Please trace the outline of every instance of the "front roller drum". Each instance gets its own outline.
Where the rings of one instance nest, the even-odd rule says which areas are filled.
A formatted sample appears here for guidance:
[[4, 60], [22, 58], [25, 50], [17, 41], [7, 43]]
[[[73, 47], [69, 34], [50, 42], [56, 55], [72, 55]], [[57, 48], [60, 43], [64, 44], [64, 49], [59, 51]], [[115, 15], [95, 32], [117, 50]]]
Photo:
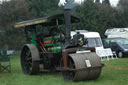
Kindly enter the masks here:
[[78, 81], [93, 80], [99, 78], [100, 74], [101, 74], [102, 66], [100, 58], [94, 53], [81, 53], [79, 54], [69, 54], [68, 59], [68, 68], [73, 69], [75, 70], [73, 71], [62, 71], [62, 74], [65, 80], [74, 81]]
[[40, 60], [39, 62], [40, 59], [38, 49], [36, 48], [37, 47], [31, 44], [27, 44], [23, 46], [21, 53], [21, 66], [24, 73], [24, 74], [31, 75], [38, 74], [39, 72], [39, 68]]

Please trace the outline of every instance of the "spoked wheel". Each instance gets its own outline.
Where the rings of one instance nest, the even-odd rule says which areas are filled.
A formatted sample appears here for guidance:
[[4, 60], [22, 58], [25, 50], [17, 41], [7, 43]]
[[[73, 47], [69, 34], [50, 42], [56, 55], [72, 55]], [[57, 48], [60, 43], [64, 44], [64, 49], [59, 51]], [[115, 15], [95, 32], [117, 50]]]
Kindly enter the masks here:
[[39, 63], [40, 65], [39, 58], [39, 54], [37, 49], [34, 45], [30, 44], [28, 44], [24, 46], [21, 53], [21, 63], [22, 69], [24, 73], [25, 74], [30, 75], [39, 73]]
[[[62, 71], [62, 74], [64, 78], [64, 80], [73, 81], [75, 73], [75, 71]], [[75, 69], [75, 65], [72, 59], [72, 58], [69, 57], [68, 62], [68, 68], [73, 69]], [[63, 68], [63, 62], [62, 60], [61, 65]]]

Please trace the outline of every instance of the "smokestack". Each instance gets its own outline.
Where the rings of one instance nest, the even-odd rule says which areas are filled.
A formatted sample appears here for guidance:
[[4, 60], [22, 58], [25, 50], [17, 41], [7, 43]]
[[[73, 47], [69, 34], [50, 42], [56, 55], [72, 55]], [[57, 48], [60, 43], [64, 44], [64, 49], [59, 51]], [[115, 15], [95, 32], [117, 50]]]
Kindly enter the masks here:
[[65, 33], [66, 37], [65, 40], [65, 45], [69, 45], [70, 44], [71, 34], [70, 35], [71, 27], [71, 9], [64, 9], [64, 13], [65, 21]]
[[66, 0], [67, 3], [65, 5], [64, 10], [65, 24], [65, 36], [66, 34], [65, 41], [65, 48], [69, 46], [71, 41], [71, 32], [70, 34], [71, 28], [71, 11], [74, 0]]

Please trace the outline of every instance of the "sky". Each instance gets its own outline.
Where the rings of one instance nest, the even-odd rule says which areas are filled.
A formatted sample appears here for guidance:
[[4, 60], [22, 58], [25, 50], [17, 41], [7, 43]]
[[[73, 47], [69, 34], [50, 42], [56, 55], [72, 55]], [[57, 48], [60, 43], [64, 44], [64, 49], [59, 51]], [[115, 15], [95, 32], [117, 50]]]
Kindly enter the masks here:
[[[116, 6], [119, 0], [110, 0], [110, 2], [112, 6]], [[62, 5], [65, 1], [66, 0], [60, 0], [60, 2]], [[85, 0], [75, 0], [75, 2], [80, 2]], [[103, 0], [101, 0], [101, 1], [102, 1]]]

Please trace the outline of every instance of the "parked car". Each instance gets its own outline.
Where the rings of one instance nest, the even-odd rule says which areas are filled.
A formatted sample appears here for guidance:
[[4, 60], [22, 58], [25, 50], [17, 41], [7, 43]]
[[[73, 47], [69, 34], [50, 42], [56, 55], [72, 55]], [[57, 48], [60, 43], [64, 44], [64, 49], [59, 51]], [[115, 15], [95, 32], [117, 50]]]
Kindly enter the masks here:
[[107, 39], [103, 39], [103, 42], [104, 48], [111, 48], [113, 52], [114, 50], [119, 58], [120, 56], [120, 58], [125, 56], [128, 55], [128, 39], [124, 38], [105, 38]]

